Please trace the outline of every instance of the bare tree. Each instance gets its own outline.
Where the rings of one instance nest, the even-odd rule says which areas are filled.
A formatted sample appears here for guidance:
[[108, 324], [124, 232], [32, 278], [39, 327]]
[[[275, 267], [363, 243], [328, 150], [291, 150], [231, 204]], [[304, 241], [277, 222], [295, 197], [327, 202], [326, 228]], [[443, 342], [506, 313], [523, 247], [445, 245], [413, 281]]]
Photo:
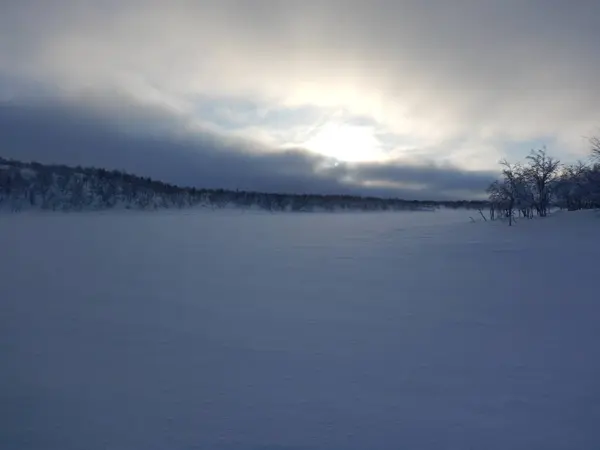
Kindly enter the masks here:
[[591, 137], [590, 140], [591, 147], [592, 157], [597, 160], [600, 161], [600, 138], [598, 137]]
[[581, 161], [578, 161], [577, 163], [565, 166], [559, 175], [555, 184], [555, 193], [560, 207], [565, 208], [570, 211], [582, 209], [586, 207], [586, 202], [589, 196], [591, 186], [589, 180], [589, 175], [591, 168]]
[[504, 178], [491, 184], [487, 191], [490, 197], [491, 211], [491, 216], [493, 221], [495, 211], [501, 212], [504, 217], [508, 218], [509, 226], [512, 226], [514, 218], [514, 212], [519, 203], [522, 194], [523, 186], [523, 171], [520, 165], [510, 163], [506, 160], [502, 160], [500, 163], [503, 167], [502, 173]]
[[543, 217], [547, 216], [548, 208], [551, 198], [551, 187], [557, 178], [560, 165], [560, 161], [552, 157], [547, 155], [545, 147], [541, 150], [533, 151], [527, 158], [529, 165], [525, 170], [524, 175], [529, 179], [533, 186], [534, 192], [535, 205], [539, 216]]
[[562, 166], [559, 161], [547, 155], [545, 149], [531, 152], [525, 166], [509, 164], [506, 160], [500, 161], [503, 167], [501, 180], [495, 182], [488, 189], [490, 209], [490, 216], [493, 220], [496, 212], [508, 218], [510, 225], [515, 211], [524, 217], [532, 217], [534, 209], [542, 218], [548, 214], [549, 205], [555, 201], [558, 206], [571, 210], [600, 208], [600, 138], [592, 142], [594, 154], [598, 154], [599, 162], [594, 164], [589, 164], [579, 161], [574, 164]]
[[504, 206], [505, 200], [502, 187], [502, 181], [497, 180], [490, 185], [487, 190], [489, 197], [490, 217], [492, 221], [495, 220], [497, 213], [501, 213], [505, 209]]

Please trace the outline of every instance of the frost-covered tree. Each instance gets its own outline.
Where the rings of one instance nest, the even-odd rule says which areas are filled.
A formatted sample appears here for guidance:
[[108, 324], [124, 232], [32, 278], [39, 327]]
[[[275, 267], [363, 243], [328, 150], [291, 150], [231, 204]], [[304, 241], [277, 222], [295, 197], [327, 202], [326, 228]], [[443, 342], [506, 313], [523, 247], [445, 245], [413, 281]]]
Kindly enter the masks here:
[[[544, 149], [531, 152], [524, 165], [512, 164], [502, 160], [502, 179], [492, 184], [488, 190], [492, 220], [496, 211], [500, 212], [506, 217], [511, 217], [514, 210], [524, 217], [532, 217], [534, 211], [541, 217], [545, 217], [551, 205], [570, 210], [600, 208], [600, 162], [590, 165], [581, 161], [568, 165], [561, 165], [558, 160], [548, 155]], [[600, 159], [600, 140], [592, 141], [592, 156], [597, 155]]]
[[568, 165], [563, 168], [556, 182], [556, 194], [558, 206], [570, 210], [574, 210], [596, 208], [600, 207], [600, 138], [590, 138], [592, 164], [590, 164], [580, 161], [574, 164]]
[[549, 204], [550, 206], [553, 185], [557, 178], [560, 165], [560, 161], [548, 155], [545, 148], [533, 152], [527, 157], [528, 165], [524, 170], [524, 175], [531, 184], [533, 188], [535, 206], [539, 216], [544, 217], [547, 215]]
[[519, 165], [510, 163], [506, 160], [502, 160], [501, 164], [503, 167], [502, 171], [503, 179], [493, 182], [487, 191], [489, 196], [491, 207], [491, 218], [494, 219], [497, 211], [503, 217], [508, 218], [509, 226], [512, 226], [514, 216], [515, 208], [520, 207], [523, 203], [525, 184], [525, 180], [523, 176], [523, 168]]
[[576, 162], [578, 163], [564, 166], [557, 179], [555, 185], [555, 193], [558, 206], [572, 211], [573, 210], [584, 209], [586, 201], [589, 197], [591, 187], [588, 173], [590, 168], [581, 161]]
[[506, 159], [501, 161], [502, 169], [502, 179], [492, 184], [488, 190], [492, 220], [495, 216], [496, 211], [500, 211], [504, 217], [509, 218], [509, 225], [512, 225], [515, 212], [524, 217], [532, 218], [534, 209], [540, 217], [546, 216], [552, 199], [553, 191], [556, 187], [560, 162], [547, 154], [545, 149], [530, 152], [525, 165], [509, 163]]
[[600, 137], [593, 137], [591, 138], [590, 139], [591, 150], [592, 156], [593, 158], [600, 162]]

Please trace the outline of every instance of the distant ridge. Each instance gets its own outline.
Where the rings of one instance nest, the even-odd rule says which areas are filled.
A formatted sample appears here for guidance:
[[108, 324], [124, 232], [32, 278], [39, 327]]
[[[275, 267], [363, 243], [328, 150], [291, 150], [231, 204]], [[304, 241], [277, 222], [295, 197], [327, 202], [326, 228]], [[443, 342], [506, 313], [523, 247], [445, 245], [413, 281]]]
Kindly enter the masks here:
[[217, 189], [202, 189], [179, 186], [115, 170], [107, 170], [101, 168], [42, 164], [35, 162], [25, 162], [0, 158], [0, 209], [15, 212], [34, 209], [58, 211], [74, 211], [120, 209], [151, 210], [158, 209], [203, 207], [212, 209], [230, 207], [286, 212], [384, 211], [429, 210], [442, 206], [457, 208], [482, 208], [487, 202], [477, 201], [425, 201], [343, 195], [330, 195], [271, 193]]

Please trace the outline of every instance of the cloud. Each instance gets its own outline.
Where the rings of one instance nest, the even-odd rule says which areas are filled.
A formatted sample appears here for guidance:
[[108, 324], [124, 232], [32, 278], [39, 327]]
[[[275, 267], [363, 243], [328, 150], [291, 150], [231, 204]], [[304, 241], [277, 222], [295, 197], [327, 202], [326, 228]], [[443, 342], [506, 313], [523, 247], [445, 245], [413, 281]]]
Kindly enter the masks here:
[[[94, 92], [97, 98], [116, 91], [134, 104], [166, 111], [177, 119], [178, 127], [195, 128], [273, 149], [298, 147], [314, 128], [341, 114], [346, 121], [363, 121], [375, 130], [392, 168], [400, 161], [417, 159], [422, 167], [432, 160], [465, 170], [490, 171], [504, 154], [525, 155], [533, 144], [549, 144], [549, 150], [562, 158], [573, 159], [588, 152], [583, 137], [597, 132], [600, 125], [600, 89], [597, 82], [600, 65], [598, 16], [600, 4], [590, 1], [567, 3], [557, 0], [451, 0], [431, 3], [414, 0], [323, 0], [319, 2], [266, 0], [219, 0], [198, 2], [190, 0], [128, 0], [100, 2], [89, 0], [6, 0], [0, 10], [0, 98], [44, 95], [78, 97], [83, 92]], [[160, 121], [138, 118], [137, 129], [151, 128], [144, 121], [165, 128]]]
[[[104, 95], [99, 103], [95, 97], [86, 97], [84, 102], [80, 99], [47, 99], [42, 102], [17, 102], [0, 104], [0, 147], [2, 156], [51, 163], [64, 163], [74, 165], [90, 165], [124, 170], [182, 185], [275, 192], [377, 195], [415, 199], [437, 199], [477, 197], [493, 177], [492, 173], [464, 171], [452, 166], [422, 165], [410, 165], [400, 161], [383, 164], [341, 164], [302, 149], [274, 151], [251, 141], [227, 137], [209, 130], [191, 129], [181, 122], [186, 119], [164, 108], [142, 106], [115, 95], [110, 103]], [[146, 132], [136, 128], [137, 123], [145, 124]]]

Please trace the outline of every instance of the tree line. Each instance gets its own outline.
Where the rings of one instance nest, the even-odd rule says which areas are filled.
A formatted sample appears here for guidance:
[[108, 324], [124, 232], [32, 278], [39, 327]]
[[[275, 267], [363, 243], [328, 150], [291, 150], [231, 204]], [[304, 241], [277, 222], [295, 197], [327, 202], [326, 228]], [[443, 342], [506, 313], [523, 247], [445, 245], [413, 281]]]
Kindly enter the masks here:
[[33, 209], [60, 211], [102, 210], [115, 208], [143, 210], [200, 207], [215, 209], [229, 207], [260, 209], [273, 212], [352, 211], [390, 211], [431, 209], [441, 206], [460, 208], [481, 208], [486, 202], [457, 201], [453, 202], [415, 201], [392, 198], [384, 198], [343, 195], [284, 194], [218, 189], [201, 189], [190, 187], [183, 187], [119, 171], [99, 168], [72, 167], [64, 165], [47, 165], [34, 162], [22, 162], [0, 158], [0, 209], [14, 211]]
[[530, 218], [535, 216], [546, 217], [551, 207], [565, 209], [570, 211], [596, 208], [600, 208], [600, 138], [591, 138], [591, 159], [588, 163], [580, 161], [572, 164], [563, 164], [557, 159], [548, 154], [546, 148], [531, 151], [524, 163], [510, 163], [505, 159], [500, 162], [502, 169], [502, 177], [490, 185], [487, 191], [489, 195], [489, 215], [492, 220], [500, 218], [508, 220], [508, 224], [512, 225], [517, 217]]

